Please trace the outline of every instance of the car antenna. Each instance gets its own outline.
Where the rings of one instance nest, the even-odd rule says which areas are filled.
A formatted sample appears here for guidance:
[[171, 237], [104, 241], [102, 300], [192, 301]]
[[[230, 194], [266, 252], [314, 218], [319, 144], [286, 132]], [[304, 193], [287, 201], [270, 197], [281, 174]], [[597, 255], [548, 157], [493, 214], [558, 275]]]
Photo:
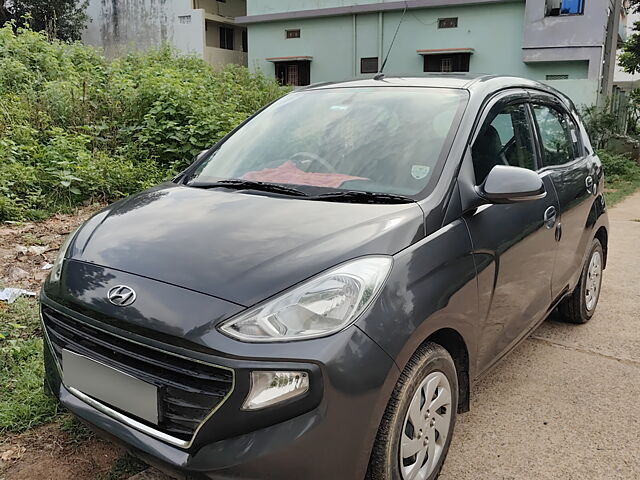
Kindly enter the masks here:
[[384, 78], [384, 74], [383, 72], [390, 54], [392, 48], [394, 44], [400, 28], [405, 16], [407, 9], [407, 1], [405, 0], [405, 5], [404, 10], [393, 37], [380, 69], [378, 73], [372, 78], [375, 80], [380, 80]]

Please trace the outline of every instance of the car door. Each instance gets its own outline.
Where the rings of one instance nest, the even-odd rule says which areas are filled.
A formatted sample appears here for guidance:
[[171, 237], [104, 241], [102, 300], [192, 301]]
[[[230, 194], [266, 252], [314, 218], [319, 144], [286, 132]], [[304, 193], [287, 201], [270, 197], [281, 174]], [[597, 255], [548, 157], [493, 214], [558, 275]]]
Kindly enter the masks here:
[[597, 187], [595, 177], [595, 164], [592, 156], [587, 153], [580, 141], [579, 129], [574, 120], [560, 101], [549, 95], [538, 93], [533, 95], [531, 105], [542, 158], [541, 172], [550, 176], [558, 195], [559, 207], [559, 217], [555, 228], [558, 241], [558, 253], [556, 258], [552, 282], [552, 294], [554, 299], [575, 284], [580, 271], [589, 238], [586, 232], [587, 221]]
[[[541, 175], [547, 193], [545, 198], [519, 203], [484, 205], [466, 214], [465, 218], [472, 240], [478, 276], [480, 320], [478, 346], [478, 370], [483, 372], [514, 345], [536, 324], [544, 318], [551, 302], [551, 281], [557, 244], [554, 236], [555, 216], [559, 205], [549, 174]], [[486, 109], [477, 135], [472, 144], [471, 153], [464, 162], [472, 161], [476, 185], [480, 185], [493, 166], [505, 164], [537, 171], [539, 165], [538, 152], [526, 92], [504, 94]]]

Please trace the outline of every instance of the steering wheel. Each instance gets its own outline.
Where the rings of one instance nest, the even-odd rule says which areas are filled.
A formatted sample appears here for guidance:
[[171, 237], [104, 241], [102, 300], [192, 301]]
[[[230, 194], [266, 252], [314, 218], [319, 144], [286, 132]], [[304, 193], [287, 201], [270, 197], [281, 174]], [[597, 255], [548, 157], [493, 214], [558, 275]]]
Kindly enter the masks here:
[[504, 165], [510, 165], [508, 161], [506, 156], [506, 152], [516, 143], [516, 139], [514, 135], [503, 147], [502, 147], [498, 154], [499, 157], [502, 161]]
[[328, 171], [332, 173], [338, 173], [335, 169], [328, 161], [314, 153], [310, 152], [303, 151], [297, 153], [290, 157], [290, 159], [295, 161], [296, 158], [307, 158], [315, 162], [319, 163]]

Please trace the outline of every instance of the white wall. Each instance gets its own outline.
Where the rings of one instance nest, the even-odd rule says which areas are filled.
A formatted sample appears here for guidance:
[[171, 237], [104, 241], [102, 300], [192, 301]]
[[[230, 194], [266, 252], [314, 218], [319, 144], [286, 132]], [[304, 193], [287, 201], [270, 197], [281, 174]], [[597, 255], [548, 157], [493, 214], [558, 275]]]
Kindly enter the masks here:
[[204, 10], [193, 10], [191, 0], [89, 0], [87, 13], [91, 19], [83, 35], [83, 42], [104, 49], [105, 55], [115, 57], [133, 50], [145, 50], [158, 47], [165, 42], [186, 53], [191, 53], [203, 56], [205, 43], [204, 32]]

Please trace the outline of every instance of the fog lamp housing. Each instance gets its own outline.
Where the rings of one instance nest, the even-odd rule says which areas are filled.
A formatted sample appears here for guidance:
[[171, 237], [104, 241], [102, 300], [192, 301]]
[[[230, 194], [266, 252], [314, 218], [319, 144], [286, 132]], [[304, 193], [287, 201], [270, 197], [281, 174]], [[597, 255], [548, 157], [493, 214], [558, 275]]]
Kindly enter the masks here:
[[242, 407], [243, 410], [257, 410], [265, 408], [305, 394], [309, 389], [309, 376], [307, 372], [301, 371], [252, 371], [250, 379], [251, 387]]

